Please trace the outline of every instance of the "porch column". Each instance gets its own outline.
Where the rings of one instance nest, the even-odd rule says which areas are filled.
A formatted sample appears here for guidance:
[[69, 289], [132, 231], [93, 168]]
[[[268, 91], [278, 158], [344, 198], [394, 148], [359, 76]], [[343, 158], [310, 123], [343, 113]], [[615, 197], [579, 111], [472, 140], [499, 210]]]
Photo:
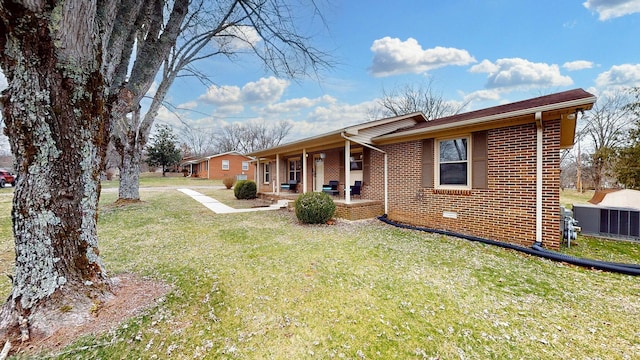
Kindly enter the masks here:
[[345, 140], [345, 159], [344, 157], [345, 165], [345, 181], [344, 188], [345, 198], [345, 202], [346, 204], [350, 204], [351, 200], [350, 187], [351, 180], [350, 179], [350, 142], [349, 140]]
[[260, 180], [260, 159], [258, 156], [256, 159], [256, 170], [254, 174], [254, 181], [256, 182], [257, 186], [258, 192], [260, 192], [260, 188], [262, 184], [262, 183]]
[[280, 183], [281, 185], [280, 176], [280, 159], [279, 154], [276, 154], [276, 170], [275, 168], [276, 174], [276, 194], [280, 195], [280, 187], [281, 189]]
[[302, 189], [302, 193], [306, 193], [307, 191], [307, 153], [305, 148], [303, 148], [302, 159], [302, 184], [303, 188]]

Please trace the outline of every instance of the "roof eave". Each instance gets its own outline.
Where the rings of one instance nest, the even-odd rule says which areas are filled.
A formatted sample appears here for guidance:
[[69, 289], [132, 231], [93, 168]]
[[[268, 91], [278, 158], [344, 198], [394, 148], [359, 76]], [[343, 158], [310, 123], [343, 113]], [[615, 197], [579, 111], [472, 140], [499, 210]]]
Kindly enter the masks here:
[[417, 129], [404, 131], [380, 136], [373, 139], [376, 142], [390, 142], [407, 137], [409, 137], [463, 127], [470, 127], [470, 126], [513, 118], [521, 117], [539, 112], [557, 111], [566, 108], [579, 107], [583, 106], [585, 111], [591, 109], [596, 100], [596, 96], [591, 96], [583, 98], [577, 99], [564, 102], [551, 104], [535, 107], [497, 114], [476, 118]]

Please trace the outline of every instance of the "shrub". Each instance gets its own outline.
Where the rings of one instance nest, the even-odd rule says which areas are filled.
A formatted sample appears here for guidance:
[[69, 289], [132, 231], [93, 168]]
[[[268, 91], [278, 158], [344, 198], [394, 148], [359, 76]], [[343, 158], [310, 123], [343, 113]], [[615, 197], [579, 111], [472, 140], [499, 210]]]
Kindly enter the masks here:
[[236, 181], [235, 177], [224, 177], [222, 181], [225, 186], [227, 189], [231, 189], [235, 183]]
[[239, 180], [236, 184], [234, 188], [234, 194], [237, 199], [253, 199], [257, 197], [257, 186], [255, 182], [250, 180]]
[[328, 194], [321, 192], [312, 192], [300, 195], [295, 202], [295, 208], [296, 216], [301, 223], [312, 224], [321, 224], [325, 223], [332, 218], [336, 209], [336, 205]]

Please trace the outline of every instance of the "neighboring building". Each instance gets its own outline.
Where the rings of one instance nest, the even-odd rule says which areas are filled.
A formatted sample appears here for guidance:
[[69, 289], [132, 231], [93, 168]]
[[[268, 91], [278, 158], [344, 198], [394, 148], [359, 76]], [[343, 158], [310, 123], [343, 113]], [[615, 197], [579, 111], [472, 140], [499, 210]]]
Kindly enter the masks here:
[[246, 156], [234, 151], [197, 158], [185, 158], [181, 163], [183, 171], [186, 171], [187, 176], [210, 179], [222, 179], [226, 177], [234, 177], [237, 179], [254, 179], [255, 166], [251, 164], [254, 158]]
[[[597, 98], [580, 88], [518, 102], [428, 121], [421, 112], [373, 121], [249, 154], [256, 158], [256, 180], [260, 184], [259, 191], [277, 195], [287, 193], [286, 182], [297, 182], [296, 192], [320, 191], [332, 180], [339, 181], [340, 201], [348, 207], [355, 203], [381, 204], [379, 212], [385, 212], [391, 220], [414, 225], [447, 230], [527, 246], [540, 241], [548, 248], [558, 248], [561, 240], [559, 226], [560, 150], [573, 147], [578, 112], [591, 109]], [[347, 189], [356, 181], [362, 181], [361, 193], [356, 203]]]

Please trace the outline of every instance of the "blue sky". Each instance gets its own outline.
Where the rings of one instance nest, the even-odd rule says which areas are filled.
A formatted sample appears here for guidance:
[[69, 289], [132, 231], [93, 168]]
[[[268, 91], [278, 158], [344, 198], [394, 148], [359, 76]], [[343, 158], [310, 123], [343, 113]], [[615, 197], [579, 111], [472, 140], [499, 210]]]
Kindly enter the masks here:
[[[467, 103], [466, 111], [580, 87], [599, 96], [623, 87], [640, 86], [640, 0], [515, 1], [511, 0], [392, 1], [329, 0], [321, 4], [326, 25], [300, 11], [302, 30], [313, 34], [312, 44], [331, 54], [336, 66], [320, 74], [318, 79], [309, 78], [294, 80], [276, 77], [269, 73], [251, 56], [239, 56], [234, 63], [222, 58], [199, 63], [216, 83], [208, 88], [193, 79], [177, 79], [166, 100], [179, 108], [180, 117], [195, 128], [210, 131], [234, 122], [288, 120], [294, 125], [287, 141], [314, 135], [369, 120], [377, 99], [384, 92], [408, 85], [418, 86], [428, 84], [445, 99], [458, 104]], [[156, 122], [180, 126], [175, 114], [163, 108]], [[0, 87], [7, 81], [0, 76]]]

